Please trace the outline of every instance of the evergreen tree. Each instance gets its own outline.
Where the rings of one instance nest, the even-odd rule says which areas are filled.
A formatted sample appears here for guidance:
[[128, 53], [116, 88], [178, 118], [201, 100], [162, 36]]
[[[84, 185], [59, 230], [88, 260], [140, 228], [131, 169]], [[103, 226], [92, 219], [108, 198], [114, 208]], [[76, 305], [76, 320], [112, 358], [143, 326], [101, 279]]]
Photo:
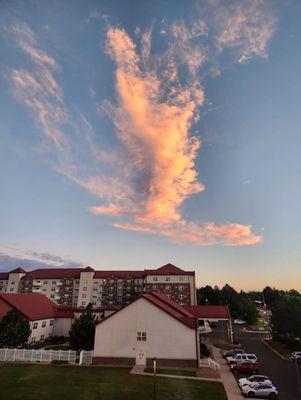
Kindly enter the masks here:
[[17, 310], [13, 309], [6, 314], [2, 319], [0, 323], [0, 347], [7, 347], [14, 348], [27, 343], [30, 332], [30, 326], [28, 320]]
[[70, 344], [72, 348], [77, 349], [91, 350], [94, 348], [95, 326], [95, 316], [93, 313], [93, 309], [91, 304], [89, 304], [79, 318], [75, 319], [75, 320], [69, 333], [70, 337]]

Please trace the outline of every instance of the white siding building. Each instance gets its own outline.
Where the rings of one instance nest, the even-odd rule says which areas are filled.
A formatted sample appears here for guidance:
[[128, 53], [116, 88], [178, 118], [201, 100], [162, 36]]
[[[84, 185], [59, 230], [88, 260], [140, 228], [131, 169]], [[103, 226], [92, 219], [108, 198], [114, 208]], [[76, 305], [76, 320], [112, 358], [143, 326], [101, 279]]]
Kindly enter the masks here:
[[144, 365], [150, 365], [155, 357], [159, 366], [197, 367], [199, 358], [199, 339], [196, 318], [181, 306], [170, 300], [164, 295], [157, 293], [145, 294], [135, 301], [101, 321], [96, 327], [93, 364], [102, 364], [131, 365], [137, 364]]

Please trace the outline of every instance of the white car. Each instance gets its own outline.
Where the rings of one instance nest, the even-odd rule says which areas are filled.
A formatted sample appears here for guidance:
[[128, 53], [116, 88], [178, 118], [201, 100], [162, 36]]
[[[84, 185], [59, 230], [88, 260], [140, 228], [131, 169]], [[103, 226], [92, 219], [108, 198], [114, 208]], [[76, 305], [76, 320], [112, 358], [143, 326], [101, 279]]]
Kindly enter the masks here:
[[235, 364], [236, 364], [242, 361], [246, 361], [257, 362], [257, 358], [255, 354], [236, 354], [235, 356], [231, 357], [227, 357], [226, 360], [228, 364], [228, 365]]
[[273, 385], [262, 383], [261, 383], [256, 386], [243, 386], [242, 391], [242, 392], [245, 397], [252, 398], [267, 398], [271, 400], [272, 400], [276, 399], [278, 395], [278, 391], [277, 390]]
[[245, 325], [246, 323], [246, 321], [239, 319], [235, 319], [233, 322], [234, 324], [239, 325]]
[[243, 378], [239, 379], [238, 384], [240, 388], [247, 385], [250, 386], [257, 386], [258, 383], [272, 384], [271, 380], [266, 376], [264, 375], [253, 375], [247, 378]]
[[301, 363], [301, 351], [296, 351], [292, 353], [290, 359], [295, 362]]

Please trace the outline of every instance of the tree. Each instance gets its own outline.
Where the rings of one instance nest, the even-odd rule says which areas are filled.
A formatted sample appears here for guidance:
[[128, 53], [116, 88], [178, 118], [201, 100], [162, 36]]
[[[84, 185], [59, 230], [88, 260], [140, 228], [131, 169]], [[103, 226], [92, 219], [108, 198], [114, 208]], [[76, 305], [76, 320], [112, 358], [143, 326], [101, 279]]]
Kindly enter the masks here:
[[18, 311], [13, 309], [7, 313], [2, 319], [0, 323], [0, 347], [9, 347], [14, 348], [27, 343], [30, 332], [30, 326], [28, 320]]
[[93, 309], [90, 303], [80, 317], [75, 320], [69, 333], [70, 337], [70, 344], [72, 348], [77, 349], [92, 350], [94, 346], [95, 328], [95, 316], [93, 313]]

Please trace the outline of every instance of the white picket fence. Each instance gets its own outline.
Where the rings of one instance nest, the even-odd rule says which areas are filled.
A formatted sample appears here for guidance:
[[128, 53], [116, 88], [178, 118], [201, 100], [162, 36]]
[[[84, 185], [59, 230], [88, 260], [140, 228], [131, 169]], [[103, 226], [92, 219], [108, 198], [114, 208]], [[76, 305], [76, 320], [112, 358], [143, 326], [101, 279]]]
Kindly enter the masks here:
[[46, 363], [50, 363], [53, 361], [64, 361], [70, 364], [76, 364], [76, 351], [66, 350], [37, 350], [18, 349], [0, 348], [0, 361], [13, 362], [29, 362], [36, 363], [34, 362]]
[[210, 368], [214, 370], [219, 370], [220, 368], [220, 364], [213, 360], [214, 359], [208, 358], [204, 358], [200, 359], [199, 365], [200, 369], [201, 367], [205, 367]]
[[91, 365], [92, 363], [93, 351], [88, 351], [82, 350], [80, 353], [79, 361], [79, 365]]

